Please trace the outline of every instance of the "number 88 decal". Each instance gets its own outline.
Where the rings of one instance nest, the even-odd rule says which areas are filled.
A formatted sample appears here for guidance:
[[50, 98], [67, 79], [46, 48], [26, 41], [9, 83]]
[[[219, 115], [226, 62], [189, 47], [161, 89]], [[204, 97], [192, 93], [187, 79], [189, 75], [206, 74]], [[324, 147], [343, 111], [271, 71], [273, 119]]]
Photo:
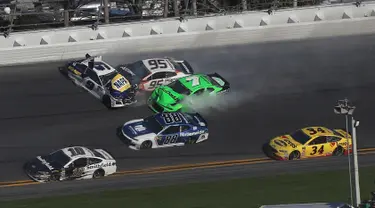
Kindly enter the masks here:
[[174, 113], [164, 113], [166, 114], [162, 114], [162, 116], [164, 120], [164, 121], [166, 124], [177, 123], [182, 121], [179, 115], [180, 114]]
[[171, 136], [166, 136], [166, 137], [163, 143], [164, 145], [176, 143], [178, 138], [178, 135], [169, 135]]

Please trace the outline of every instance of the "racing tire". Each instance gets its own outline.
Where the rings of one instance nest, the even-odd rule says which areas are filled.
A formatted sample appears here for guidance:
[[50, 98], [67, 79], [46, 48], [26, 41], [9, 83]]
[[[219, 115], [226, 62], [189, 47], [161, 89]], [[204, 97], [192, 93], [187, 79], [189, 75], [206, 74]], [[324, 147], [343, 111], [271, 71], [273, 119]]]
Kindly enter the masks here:
[[332, 156], [342, 156], [343, 155], [345, 150], [344, 149], [343, 147], [339, 146], [335, 148], [332, 154]]
[[185, 145], [196, 144], [197, 138], [193, 139], [195, 138], [189, 137], [187, 141], [186, 139]]
[[94, 178], [92, 179], [98, 179], [104, 177], [105, 173], [103, 169], [99, 169], [94, 172], [92, 177]]
[[301, 155], [299, 151], [292, 151], [294, 152], [290, 153], [289, 158], [289, 160], [296, 160], [300, 159]]
[[148, 140], [141, 143], [143, 144], [140, 145], [140, 149], [151, 149], [152, 147], [152, 142]]
[[103, 97], [102, 101], [105, 106], [109, 109], [112, 109], [110, 97], [106, 95], [104, 96]]

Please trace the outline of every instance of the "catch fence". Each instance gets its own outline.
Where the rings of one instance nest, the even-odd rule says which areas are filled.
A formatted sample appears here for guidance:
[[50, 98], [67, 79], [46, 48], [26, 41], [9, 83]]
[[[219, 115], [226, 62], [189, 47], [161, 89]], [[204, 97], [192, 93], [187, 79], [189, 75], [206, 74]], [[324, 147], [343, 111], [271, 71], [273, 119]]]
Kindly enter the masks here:
[[269, 12], [286, 8], [294, 8], [318, 5], [356, 2], [353, 0], [336, 0], [332, 1], [328, 0], [129, 0], [117, 0], [113, 1], [109, 0], [99, 0], [95, 1], [83, 0], [18, 0], [0, 4], [0, 33], [7, 37], [13, 32], [33, 30], [48, 29], [86, 25], [94, 30], [103, 24], [111, 24], [115, 23], [167, 18], [175, 17], [180, 19], [206, 16], [231, 14], [240, 13], [247, 11], [262, 11]]

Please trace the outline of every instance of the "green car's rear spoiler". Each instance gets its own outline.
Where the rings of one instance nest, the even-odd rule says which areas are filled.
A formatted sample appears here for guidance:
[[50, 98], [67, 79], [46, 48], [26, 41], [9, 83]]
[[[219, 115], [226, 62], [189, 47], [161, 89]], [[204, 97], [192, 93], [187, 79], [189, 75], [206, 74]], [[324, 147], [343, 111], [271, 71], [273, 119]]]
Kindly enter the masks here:
[[223, 87], [223, 90], [226, 90], [230, 88], [230, 83], [220, 75], [219, 74], [215, 72], [216, 73], [208, 74], [206, 75], [208, 76], [215, 82], [222, 87]]

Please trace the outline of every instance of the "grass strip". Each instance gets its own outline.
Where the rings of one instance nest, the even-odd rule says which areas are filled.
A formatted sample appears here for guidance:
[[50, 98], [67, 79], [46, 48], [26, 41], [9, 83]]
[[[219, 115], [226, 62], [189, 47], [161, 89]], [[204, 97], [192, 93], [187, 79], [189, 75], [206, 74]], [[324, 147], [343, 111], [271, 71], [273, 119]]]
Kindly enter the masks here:
[[[213, 182], [188, 184], [163, 187], [139, 189], [108, 191], [97, 193], [43, 198], [37, 199], [30, 199], [4, 202], [0, 202], [0, 208], [82, 208], [122, 208], [126, 207], [139, 208], [242, 208], [256, 208], [262, 205], [267, 204], [297, 203], [310, 202], [349, 202], [349, 193], [348, 170], [342, 170], [340, 171], [335, 171], [315, 172], [299, 174], [283, 174], [271, 176], [230, 180]], [[375, 167], [360, 168], [360, 175], [362, 200], [369, 197], [370, 191], [375, 190], [374, 180], [375, 176]]]

